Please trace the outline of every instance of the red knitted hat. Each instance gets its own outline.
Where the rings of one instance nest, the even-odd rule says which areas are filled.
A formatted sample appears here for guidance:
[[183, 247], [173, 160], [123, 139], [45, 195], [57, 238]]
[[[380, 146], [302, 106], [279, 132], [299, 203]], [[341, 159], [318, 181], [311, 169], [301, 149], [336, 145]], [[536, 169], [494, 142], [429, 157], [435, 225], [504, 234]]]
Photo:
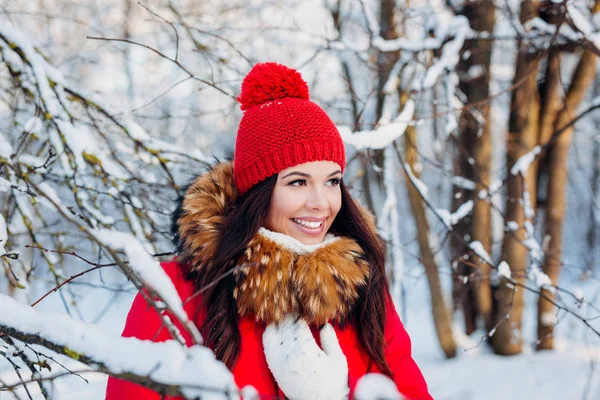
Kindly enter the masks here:
[[308, 86], [297, 71], [280, 64], [270, 62], [255, 65], [245, 78], [242, 84], [241, 93], [237, 99], [241, 104], [241, 109], [245, 111], [238, 129], [234, 159], [234, 179], [240, 195], [246, 193], [251, 187], [286, 168], [312, 161], [332, 161], [340, 165], [343, 173], [345, 166], [345, 151], [343, 142], [335, 125], [322, 108], [309, 100]]

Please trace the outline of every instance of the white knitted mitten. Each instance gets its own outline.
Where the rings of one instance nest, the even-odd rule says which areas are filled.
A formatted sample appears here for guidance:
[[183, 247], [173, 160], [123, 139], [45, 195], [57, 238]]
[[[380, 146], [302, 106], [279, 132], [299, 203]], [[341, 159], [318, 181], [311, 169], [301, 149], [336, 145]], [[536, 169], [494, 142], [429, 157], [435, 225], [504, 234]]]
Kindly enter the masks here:
[[321, 330], [320, 335], [322, 350], [317, 344], [305, 319], [296, 320], [293, 316], [288, 316], [279, 325], [273, 324], [268, 325], [263, 335], [263, 346], [268, 365], [279, 386], [288, 398], [295, 400], [336, 400], [347, 399], [349, 393], [347, 360], [340, 347], [335, 331], [331, 325], [327, 323]]

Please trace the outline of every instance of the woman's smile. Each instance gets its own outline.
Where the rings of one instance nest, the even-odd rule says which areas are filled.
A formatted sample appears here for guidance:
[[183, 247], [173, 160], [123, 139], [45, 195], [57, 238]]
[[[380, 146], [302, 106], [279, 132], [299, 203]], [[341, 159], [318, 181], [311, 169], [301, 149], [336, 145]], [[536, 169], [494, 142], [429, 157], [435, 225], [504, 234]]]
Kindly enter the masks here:
[[305, 234], [319, 236], [323, 232], [324, 224], [326, 217], [320, 218], [308, 218], [291, 218], [291, 220], [294, 224], [296, 229], [298, 229]]

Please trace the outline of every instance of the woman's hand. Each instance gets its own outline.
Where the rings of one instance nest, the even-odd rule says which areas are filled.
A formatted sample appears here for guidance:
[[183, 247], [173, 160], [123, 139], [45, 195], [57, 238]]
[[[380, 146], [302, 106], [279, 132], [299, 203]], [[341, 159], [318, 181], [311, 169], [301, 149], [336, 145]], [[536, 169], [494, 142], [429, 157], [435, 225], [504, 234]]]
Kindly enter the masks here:
[[273, 324], [268, 325], [263, 335], [263, 346], [268, 365], [279, 386], [288, 398], [295, 400], [333, 400], [346, 399], [349, 393], [347, 360], [340, 347], [335, 331], [331, 325], [327, 324], [321, 329], [320, 334], [322, 349], [317, 345], [308, 325], [304, 319], [296, 320], [293, 316], [288, 316], [279, 325]]

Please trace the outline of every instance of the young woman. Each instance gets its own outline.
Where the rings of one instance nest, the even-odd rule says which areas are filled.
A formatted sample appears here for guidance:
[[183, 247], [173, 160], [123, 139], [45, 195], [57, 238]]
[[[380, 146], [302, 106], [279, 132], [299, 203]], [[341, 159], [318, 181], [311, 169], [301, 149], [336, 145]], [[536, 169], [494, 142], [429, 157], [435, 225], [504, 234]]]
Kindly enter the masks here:
[[[373, 218], [355, 202], [341, 180], [345, 165], [344, 144], [334, 124], [321, 108], [309, 100], [308, 88], [298, 72], [276, 63], [257, 64], [244, 79], [238, 100], [245, 112], [239, 127], [233, 163], [220, 163], [193, 181], [186, 190], [172, 218], [172, 229], [179, 256], [161, 265], [175, 284], [189, 314], [201, 331], [205, 343], [232, 372], [238, 387], [252, 385], [263, 398], [285, 397], [300, 400], [352, 398], [358, 380], [368, 373], [379, 373], [389, 377], [404, 396], [411, 399], [431, 399], [423, 376], [412, 358], [410, 340], [393, 306], [386, 281], [383, 243], [377, 235]], [[123, 335], [156, 341], [172, 339], [156, 313], [138, 294], [129, 313]], [[109, 378], [106, 399], [160, 399], [159, 394], [127, 382]]]

